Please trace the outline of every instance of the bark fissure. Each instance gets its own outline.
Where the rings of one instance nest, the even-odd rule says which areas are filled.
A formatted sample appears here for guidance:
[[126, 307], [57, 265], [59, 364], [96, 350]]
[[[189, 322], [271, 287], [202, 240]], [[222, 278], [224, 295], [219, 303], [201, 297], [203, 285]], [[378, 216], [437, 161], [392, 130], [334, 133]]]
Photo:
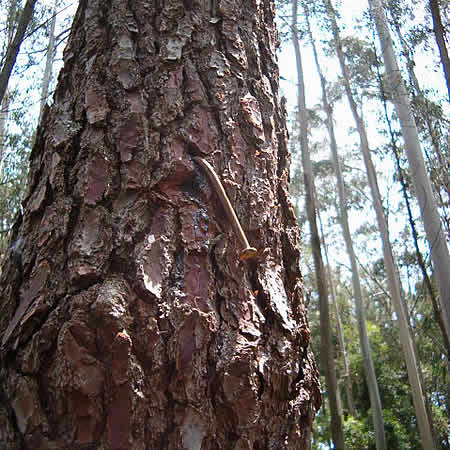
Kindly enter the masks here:
[[[0, 329], [3, 335], [18, 308], [30, 302], [38, 308], [5, 344], [0, 370], [3, 392], [21, 426], [13, 428], [0, 405], [0, 440], [11, 450], [23, 436], [23, 448], [204, 448], [308, 448], [313, 417], [320, 402], [317, 371], [308, 348], [309, 337], [300, 271], [298, 230], [288, 195], [288, 173], [285, 123], [279, 111], [274, 26], [272, 1], [220, 1], [217, 21], [195, 1], [170, 0], [156, 4], [147, 1], [125, 2], [81, 1], [65, 54], [65, 69], [61, 72], [53, 106], [45, 112], [31, 160], [30, 185], [18, 234], [26, 279], [22, 280], [11, 259], [6, 263], [0, 282], [6, 299], [0, 306]], [[201, 156], [216, 169], [252, 246], [268, 249], [267, 258], [256, 265], [239, 262], [239, 243], [207, 179], [196, 169], [191, 157]], [[26, 367], [32, 381], [24, 379], [18, 368]], [[17, 401], [23, 398], [33, 399], [30, 407]], [[11, 346], [18, 335], [19, 354]], [[33, 383], [40, 376], [40, 389]]]

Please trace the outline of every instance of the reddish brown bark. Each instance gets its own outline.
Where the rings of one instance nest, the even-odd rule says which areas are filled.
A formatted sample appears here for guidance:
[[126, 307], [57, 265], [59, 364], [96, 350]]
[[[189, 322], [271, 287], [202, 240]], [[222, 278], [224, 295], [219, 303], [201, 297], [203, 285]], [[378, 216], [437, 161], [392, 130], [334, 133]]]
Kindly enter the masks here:
[[[316, 365], [308, 349], [309, 336], [299, 264], [300, 253], [298, 231], [288, 192], [289, 164], [284, 117], [278, 104], [278, 74], [275, 57], [274, 1], [222, 0], [208, 8], [205, 2], [170, 0], [162, 2], [80, 1], [52, 109], [45, 112], [31, 159], [29, 184], [22, 217], [16, 224], [1, 278], [0, 332], [2, 336], [0, 384], [0, 439], [7, 449], [220, 449], [309, 448], [312, 419], [320, 403]], [[217, 170], [253, 247], [266, 250], [266, 258], [258, 264], [239, 262], [240, 245], [204, 173], [191, 161], [194, 154], [206, 158]]]

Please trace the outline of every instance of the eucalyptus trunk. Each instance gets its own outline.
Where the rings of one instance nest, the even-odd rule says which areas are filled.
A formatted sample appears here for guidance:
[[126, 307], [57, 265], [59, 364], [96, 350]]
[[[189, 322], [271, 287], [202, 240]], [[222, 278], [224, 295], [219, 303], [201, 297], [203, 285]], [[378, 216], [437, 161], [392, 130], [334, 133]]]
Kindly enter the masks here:
[[300, 46], [298, 37], [297, 20], [298, 0], [293, 0], [292, 21], [292, 34], [296, 58], [298, 86], [298, 113], [297, 122], [300, 129], [300, 142], [305, 190], [305, 197], [306, 209], [311, 235], [311, 243], [320, 307], [320, 331], [321, 349], [320, 353], [326, 381], [330, 409], [332, 437], [335, 449], [345, 449], [345, 442], [343, 428], [342, 411], [339, 406], [338, 395], [338, 388], [334, 358], [334, 350], [332, 342], [331, 325], [329, 310], [327, 279], [321, 252], [320, 236], [318, 231], [316, 214], [317, 208], [314, 192], [314, 178], [308, 146], [308, 116], [306, 108], [304, 79]]
[[[332, 110], [332, 105], [329, 103], [326, 88], [326, 82], [321, 68], [315, 43], [311, 30], [308, 7], [304, 2], [303, 5], [308, 34], [312, 48], [317, 71], [321, 83], [323, 107], [327, 116], [327, 125], [330, 141], [330, 147], [332, 154], [332, 159], [337, 180], [339, 205], [338, 214], [342, 229], [352, 271], [352, 276], [353, 288], [358, 311], [363, 311], [363, 304], [362, 291], [359, 276], [359, 271], [353, 248], [352, 240], [350, 234], [348, 222], [347, 209], [343, 179], [337, 152], [337, 147], [334, 130], [334, 124]], [[343, 349], [343, 359], [345, 375], [347, 400], [350, 412], [352, 416], [356, 417], [356, 410], [354, 405], [351, 381], [348, 363], [346, 353], [346, 349], [340, 316], [337, 302], [334, 298], [339, 333], [338, 334], [341, 348]], [[333, 298], [336, 297], [331, 284], [331, 291]]]
[[7, 91], [0, 105], [0, 174], [2, 169], [2, 164], [4, 153], [5, 147], [5, 143], [7, 128], [7, 123], [8, 119], [9, 111], [10, 98]]
[[[395, 16], [390, 9], [393, 20], [396, 33], [401, 45], [402, 53], [406, 59], [409, 78], [412, 86], [413, 103], [416, 107], [414, 111], [417, 125], [422, 121], [426, 127], [425, 137], [430, 140], [435, 154], [435, 158], [431, 157], [426, 153], [427, 159], [431, 169], [431, 180], [434, 185], [434, 191], [437, 196], [439, 202], [439, 206], [443, 212], [442, 220], [446, 232], [450, 233], [450, 219], [447, 213], [447, 199], [450, 194], [450, 167], [448, 167], [448, 159], [442, 150], [439, 141], [439, 134], [443, 134], [440, 129], [446, 130], [446, 126], [450, 122], [442, 117], [433, 120], [432, 110], [433, 106], [424, 94], [415, 73], [415, 63], [413, 57], [413, 51], [407, 43], [402, 33], [398, 17]], [[446, 197], [443, 199], [442, 190], [444, 190]]]
[[0, 105], [2, 102], [8, 85], [9, 79], [16, 61], [17, 56], [24, 38], [27, 27], [30, 22], [33, 15], [36, 0], [27, 0], [20, 17], [14, 37], [7, 49], [2, 68], [0, 72]]
[[[420, 434], [425, 448], [435, 449], [430, 425], [424, 401], [424, 395], [419, 374], [417, 361], [407, 318], [397, 265], [393, 255], [387, 223], [382, 204], [374, 166], [372, 161], [364, 122], [358, 113], [355, 100], [354, 100], [346, 70], [345, 57], [336, 38], [336, 46], [338, 50], [338, 56], [343, 74], [346, 91], [361, 140], [361, 149], [365, 164], [374, 207], [383, 248], [383, 257], [389, 292], [397, 316], [400, 338], [407, 368]], [[337, 28], [335, 21], [333, 28]]]
[[399, 119], [408, 159], [410, 172], [414, 185], [415, 194], [418, 201], [427, 238], [431, 251], [431, 257], [434, 268], [434, 272], [438, 286], [442, 313], [448, 336], [450, 333], [450, 257], [446, 239], [436, 203], [433, 194], [430, 181], [428, 177], [420, 145], [418, 133], [405, 84], [398, 66], [384, 10], [380, 0], [370, 0], [369, 3], [376, 26], [381, 45], [384, 63], [391, 96]]
[[439, 52], [442, 66], [446, 82], [448, 93], [449, 99], [450, 101], [450, 60], [446, 43], [446, 33], [442, 21], [439, 4], [439, 0], [429, 0], [429, 4], [432, 16], [433, 25], [433, 29]]
[[[234, 0], [211, 2], [168, 0], [164, 2], [80, 0], [51, 109], [45, 108], [31, 156], [31, 166], [22, 217], [15, 224], [1, 279], [0, 330], [2, 341], [0, 364], [0, 441], [4, 449], [215, 449], [310, 448], [312, 421], [320, 403], [318, 375], [310, 345], [300, 266], [299, 229], [288, 193], [289, 163], [285, 118], [279, 105], [276, 57], [275, 3], [270, 0]], [[252, 246], [261, 250], [259, 260], [240, 261], [241, 245], [209, 179], [192, 158], [208, 159], [223, 184]]]
[[[2, 165], [5, 147], [5, 143], [7, 130], [7, 124], [9, 112], [10, 104], [10, 97], [9, 92], [7, 86], [0, 104], [0, 175], [2, 172]], [[6, 57], [6, 53], [10, 47], [13, 37], [13, 33], [15, 25], [16, 25], [14, 19], [16, 15], [17, 2], [10, 2], [8, 10], [6, 24], [7, 29], [6, 32], [6, 51], [4, 55], [2, 53], [1, 57], [2, 61]]]
[[[372, 359], [366, 324], [365, 310], [362, 298], [361, 286], [358, 281], [359, 277], [357, 270], [353, 270], [357, 267], [356, 257], [351, 244], [350, 230], [348, 228], [348, 219], [342, 219], [342, 226], [348, 229], [344, 232], [347, 251], [352, 262], [352, 275], [353, 285], [355, 290], [356, 308], [361, 348], [363, 354], [365, 370], [373, 416], [377, 450], [387, 450], [381, 402], [375, 371]], [[375, 172], [371, 159], [365, 127], [363, 121], [358, 112], [356, 103], [350, 85], [348, 71], [345, 61], [345, 56], [342, 49], [342, 44], [333, 6], [329, 0], [324, 0], [324, 2], [331, 25], [334, 38], [334, 43], [343, 76], [344, 84], [347, 96], [360, 138], [360, 145], [366, 167], [369, 183], [372, 193], [374, 205], [377, 217], [379, 223], [384, 220], [379, 215], [383, 216], [381, 200], [379, 195]], [[341, 212], [346, 213], [346, 207]]]
[[[336, 296], [335, 288], [332, 276], [325, 237], [322, 225], [322, 221], [320, 219], [320, 215], [318, 214], [322, 239], [321, 240], [323, 244], [325, 260], [327, 267], [327, 272], [329, 283], [331, 297], [335, 312], [337, 336], [340, 350], [342, 354], [342, 360], [344, 372], [345, 388], [347, 400], [347, 404], [350, 415], [357, 417], [356, 409], [355, 409], [352, 386], [345, 339], [344, 329], [342, 323], [340, 310]], [[315, 45], [313, 41], [311, 41], [313, 46]], [[339, 378], [338, 380], [338, 386], [339, 384]]]
[[38, 123], [39, 123], [43, 113], [44, 107], [47, 103], [48, 97], [49, 87], [51, 80], [52, 71], [54, 58], [55, 42], [55, 31], [57, 14], [57, 10], [58, 0], [54, 0], [54, 5], [52, 11], [52, 17], [50, 22], [49, 33], [49, 39], [47, 49], [46, 64], [43, 77], [41, 89], [40, 110]]

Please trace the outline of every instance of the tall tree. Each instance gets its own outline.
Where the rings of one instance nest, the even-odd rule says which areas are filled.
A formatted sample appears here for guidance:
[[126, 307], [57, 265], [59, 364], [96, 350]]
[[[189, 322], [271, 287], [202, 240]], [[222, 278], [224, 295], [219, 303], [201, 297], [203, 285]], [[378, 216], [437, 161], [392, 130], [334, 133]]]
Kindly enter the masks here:
[[40, 109], [38, 122], [40, 121], [44, 108], [47, 103], [48, 97], [49, 87], [51, 79], [54, 56], [55, 44], [56, 37], [55, 36], [55, 31], [57, 15], [57, 10], [58, 0], [54, 0], [54, 3], [52, 11], [52, 16], [50, 21], [49, 30], [49, 38], [47, 48], [46, 64], [44, 72], [41, 89]]
[[[365, 125], [357, 110], [350, 84], [346, 71], [346, 64], [342, 50], [338, 42], [340, 40], [336, 21], [333, 14], [330, 14], [336, 47], [344, 78], [344, 83], [354, 118], [360, 135], [362, 151], [372, 195], [372, 198], [383, 248], [383, 258], [389, 293], [396, 313], [402, 347], [404, 355], [420, 432], [423, 444], [427, 448], [434, 449], [434, 444], [430, 421], [427, 413], [417, 360], [411, 335], [399, 276], [398, 267], [393, 255], [386, 218], [383, 209], [375, 171], [370, 153]], [[328, 4], [328, 11], [331, 12], [331, 4]]]
[[[423, 275], [423, 281], [425, 285], [432, 303], [433, 311], [436, 322], [438, 323], [442, 333], [443, 341], [445, 347], [448, 355], [450, 355], [450, 340], [447, 331], [440, 309], [437, 296], [426, 267], [425, 259], [420, 248], [417, 227], [413, 216], [410, 198], [410, 193], [407, 184], [407, 174], [401, 163], [401, 152], [397, 145], [396, 138], [388, 112], [386, 95], [384, 91], [383, 82], [379, 63], [377, 66], [377, 77], [378, 77], [384, 114], [390, 139], [390, 145], [394, 158], [397, 172], [396, 175], [400, 183], [403, 197], [407, 212], [408, 219], [414, 244], [417, 262]], [[404, 42], [401, 42], [404, 52], [408, 53], [404, 46]], [[399, 25], [396, 20], [396, 28], [399, 33]], [[417, 90], [417, 78], [414, 84]], [[399, 40], [403, 41], [401, 35]], [[424, 98], [425, 103], [428, 101]], [[414, 72], [413, 77], [415, 80]]]
[[[27, 195], [23, 203], [23, 216], [16, 222], [1, 278], [0, 328], [2, 339], [0, 366], [0, 439], [5, 449], [68, 448], [142, 449], [147, 448], [310, 448], [312, 419], [320, 403], [317, 372], [311, 352], [299, 263], [300, 253], [298, 228], [288, 192], [289, 164], [284, 115], [278, 101], [278, 72], [275, 59], [276, 37], [273, 0], [232, 0], [208, 4], [198, 1], [135, 2], [82, 0], [77, 11], [52, 107], [44, 112], [32, 153]], [[216, 175], [212, 184], [192, 158], [203, 156], [216, 168], [252, 244], [263, 250], [260, 260], [240, 261], [241, 245], [219, 201], [225, 198]]]
[[343, 427], [342, 411], [338, 404], [338, 388], [334, 358], [334, 347], [332, 342], [331, 325], [329, 309], [327, 279], [321, 251], [321, 246], [317, 223], [317, 209], [314, 191], [314, 178], [308, 144], [308, 114], [306, 109], [305, 90], [301, 53], [297, 25], [298, 0], [293, 0], [292, 15], [292, 35], [296, 57], [298, 88], [298, 115], [297, 120], [300, 131], [300, 142], [305, 190], [305, 199], [307, 215], [311, 234], [311, 246], [313, 255], [316, 279], [320, 305], [320, 333], [321, 347], [320, 354], [325, 374], [330, 409], [332, 437], [335, 449], [345, 449], [345, 443]]
[[397, 63], [389, 30], [384, 10], [380, 0], [369, 0], [372, 15], [375, 22], [381, 46], [390, 93], [399, 119], [408, 159], [411, 176], [414, 184], [415, 194], [418, 200], [422, 218], [431, 252], [435, 276], [438, 284], [442, 311], [448, 335], [450, 335], [450, 257], [446, 239], [444, 235], [439, 214], [433, 194], [430, 181], [428, 177], [421, 149], [416, 125], [412, 111], [407, 90]]
[[[358, 318], [358, 323], [365, 322], [365, 312], [361, 286], [359, 278], [359, 272], [351, 238], [347, 212], [347, 202], [345, 197], [344, 184], [337, 152], [337, 145], [334, 130], [334, 124], [332, 110], [332, 106], [329, 102], [326, 87], [326, 83], [319, 60], [317, 50], [311, 29], [309, 8], [305, 1], [302, 6], [303, 6], [309, 40], [312, 47], [316, 68], [320, 79], [322, 92], [322, 103], [327, 116], [327, 125], [330, 141], [330, 148], [332, 152], [332, 159], [337, 180], [339, 206], [339, 210], [338, 214], [340, 223], [343, 230], [344, 239], [352, 270], [352, 279], [357, 313], [358, 317], [362, 315], [361, 321]], [[344, 358], [344, 365], [347, 389], [347, 395], [350, 411], [353, 416], [357, 416], [353, 402], [353, 397], [348, 366], [345, 356]], [[340, 322], [338, 311], [336, 311], [338, 323]], [[341, 339], [341, 347], [345, 347], [342, 337]], [[360, 328], [360, 335], [364, 332]]]
[[[393, 20], [393, 24], [399, 41], [401, 45], [401, 54], [405, 56], [411, 94], [411, 103], [418, 131], [422, 133], [423, 142], [431, 141], [432, 147], [434, 154], [432, 154], [423, 147], [427, 161], [431, 180], [441, 213], [441, 217], [447, 233], [450, 233], [450, 218], [447, 212], [448, 200], [450, 193], [450, 167], [448, 167], [448, 158], [446, 158], [445, 145], [446, 131], [450, 124], [440, 106], [427, 98], [420, 84], [415, 72], [414, 51], [414, 47], [406, 41], [401, 29], [401, 19], [397, 16], [399, 15], [400, 5], [396, 6], [393, 0], [389, 1], [389, 13]], [[441, 149], [441, 140], [443, 144]]]
[[446, 43], [446, 35], [442, 21], [439, 4], [439, 0], [429, 0], [429, 4], [432, 16], [433, 26], [435, 37], [439, 51], [442, 66], [446, 82], [448, 93], [449, 99], [450, 101], [450, 60]]
[[[367, 135], [363, 121], [358, 111], [356, 102], [351, 89], [344, 53], [342, 47], [342, 43], [334, 9], [329, 0], [324, 0], [326, 11], [331, 24], [335, 46], [343, 77], [344, 85], [354, 119], [359, 133], [362, 152], [367, 171], [369, 184], [373, 195], [375, 209], [378, 217], [382, 209], [381, 200], [379, 194], [377, 195], [378, 190], [375, 172], [371, 161]], [[368, 338], [362, 301], [359, 306], [361, 311], [357, 311], [359, 332], [362, 352], [364, 356], [364, 364], [367, 382], [370, 396], [376, 439], [377, 450], [386, 449], [386, 441], [380, 396]], [[357, 286], [354, 279], [356, 272], [352, 263], [352, 276], [354, 287]], [[351, 255], [349, 246], [346, 251]], [[355, 299], [359, 296], [355, 291]]]
[[325, 259], [326, 264], [331, 296], [335, 312], [336, 327], [339, 346], [342, 356], [342, 360], [344, 372], [345, 386], [348, 410], [352, 416], [356, 417], [357, 413], [354, 404], [352, 384], [346, 348], [344, 331], [342, 323], [340, 309], [338, 303], [330, 264], [329, 260], [327, 247], [325, 239], [325, 235], [319, 213], [318, 212], [319, 224], [320, 222], [321, 241], [323, 244]]
[[10, 45], [8, 46], [4, 61], [4, 63], [0, 72], [0, 104], [2, 103], [8, 84], [11, 73], [13, 68], [28, 26], [32, 17], [36, 0], [27, 0], [20, 17], [14, 37]]
[[[9, 111], [9, 107], [10, 99], [7, 88], [0, 103], [0, 168], [1, 170], [5, 146], [7, 123]], [[6, 51], [7, 52], [10, 47], [13, 36], [13, 33], [15, 25], [14, 17], [17, 9], [17, 2], [13, 1], [8, 4], [7, 8], [6, 17], [7, 17], [6, 24]], [[6, 52], [4, 55], [0, 55], [2, 60], [6, 57]]]

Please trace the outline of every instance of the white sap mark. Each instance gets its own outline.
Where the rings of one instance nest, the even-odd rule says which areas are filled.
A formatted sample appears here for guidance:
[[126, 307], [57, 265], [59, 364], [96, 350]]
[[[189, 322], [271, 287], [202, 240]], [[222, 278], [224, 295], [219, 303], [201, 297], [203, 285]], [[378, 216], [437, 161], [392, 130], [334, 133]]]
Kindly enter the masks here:
[[145, 288], [156, 297], [160, 298], [162, 290], [162, 276], [160, 264], [161, 252], [161, 248], [154, 235], [149, 235], [147, 238], [147, 244], [145, 248], [145, 254], [143, 261], [140, 265], [140, 270], [142, 274]]
[[206, 427], [198, 413], [191, 409], [186, 412], [184, 421], [182, 425], [181, 430], [183, 444], [183, 448], [189, 450], [201, 450], [203, 440], [206, 434]]
[[290, 308], [288, 302], [288, 300], [281, 275], [281, 268], [278, 266], [267, 268], [264, 279], [260, 279], [261, 283], [264, 287], [269, 296], [271, 309], [280, 317], [282, 326], [289, 331], [293, 331], [295, 324], [290, 317]]

